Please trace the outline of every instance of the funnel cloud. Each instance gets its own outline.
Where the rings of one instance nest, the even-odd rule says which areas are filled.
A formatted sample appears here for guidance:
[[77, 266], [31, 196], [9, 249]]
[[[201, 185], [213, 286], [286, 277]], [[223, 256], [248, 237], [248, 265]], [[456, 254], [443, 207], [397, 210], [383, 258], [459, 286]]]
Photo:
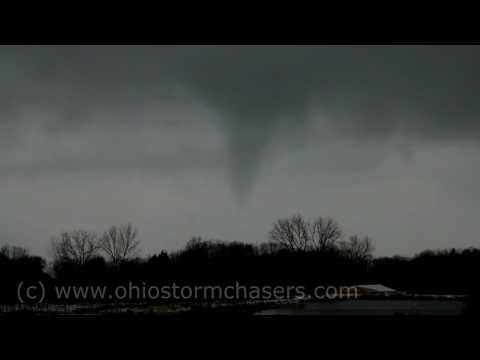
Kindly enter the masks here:
[[96, 229], [124, 220], [138, 223], [147, 250], [175, 249], [194, 235], [255, 242], [264, 241], [271, 223], [278, 217], [301, 211], [308, 217], [325, 214], [335, 216], [347, 229], [371, 235], [379, 252], [409, 254], [426, 247], [476, 246], [475, 214], [480, 210], [478, 201], [480, 114], [480, 47], [473, 46], [220, 46], [1, 46], [0, 52], [0, 181], [3, 203], [0, 213], [0, 241], [24, 245], [43, 253], [49, 238], [67, 227]]

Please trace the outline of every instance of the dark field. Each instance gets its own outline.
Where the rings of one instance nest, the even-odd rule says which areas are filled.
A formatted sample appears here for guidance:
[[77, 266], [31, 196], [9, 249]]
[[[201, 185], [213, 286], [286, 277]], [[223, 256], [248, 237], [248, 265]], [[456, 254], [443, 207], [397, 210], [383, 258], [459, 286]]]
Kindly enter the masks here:
[[354, 300], [352, 301], [312, 302], [282, 307], [267, 310], [256, 313], [258, 315], [308, 315], [331, 316], [384, 316], [407, 315], [446, 316], [457, 316], [463, 314], [465, 307], [465, 303], [461, 301], [435, 300]]
[[35, 308], [24, 309], [3, 307], [0, 315], [55, 316], [77, 316], [81, 317], [88, 316], [140, 316], [147, 315], [151, 316], [176, 315], [220, 314], [231, 315], [240, 314], [249, 315], [274, 316], [278, 315], [297, 316], [305, 315], [310, 316], [460, 316], [465, 314], [466, 304], [463, 300], [447, 300], [377, 299], [297, 303], [283, 304], [267, 304], [257, 303], [202, 305], [141, 305], [111, 306], [52, 306], [35, 309]]

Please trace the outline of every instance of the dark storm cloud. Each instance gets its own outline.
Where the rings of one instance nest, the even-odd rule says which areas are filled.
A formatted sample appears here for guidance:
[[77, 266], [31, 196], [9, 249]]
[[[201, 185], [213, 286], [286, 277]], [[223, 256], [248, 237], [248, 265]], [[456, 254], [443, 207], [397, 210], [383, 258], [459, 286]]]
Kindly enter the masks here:
[[1, 90], [1, 117], [2, 143], [7, 144], [26, 127], [35, 122], [43, 122], [46, 129], [52, 132], [76, 129], [96, 123], [110, 122], [114, 129], [118, 126], [139, 126], [139, 122], [146, 122], [162, 128], [170, 120], [162, 115], [160, 107], [142, 117], [137, 116], [150, 103], [176, 102], [179, 107], [189, 107], [192, 101], [203, 103], [218, 114], [216, 120], [226, 139], [232, 181], [239, 198], [244, 198], [248, 195], [265, 148], [273, 140], [273, 135], [280, 126], [285, 132], [305, 126], [309, 114], [310, 119], [321, 116], [327, 127], [333, 129], [337, 136], [372, 137], [389, 137], [395, 132], [430, 140], [460, 138], [478, 139], [480, 127], [477, 117], [480, 113], [480, 105], [476, 98], [480, 88], [478, 63], [480, 59], [480, 48], [473, 46], [406, 47], [244, 46], [106, 47], [74, 47], [4, 47], [0, 50], [2, 78]]
[[[208, 103], [223, 114], [228, 127], [241, 122], [245, 127], [270, 128], [264, 124], [283, 117], [292, 122], [299, 121], [310, 102], [335, 114], [346, 112], [355, 117], [348, 119], [358, 127], [372, 130], [398, 126], [388, 114], [404, 109], [424, 115], [440, 131], [450, 131], [453, 125], [452, 117], [462, 122], [462, 127], [454, 127], [465, 134], [477, 123], [470, 118], [479, 110], [476, 100], [479, 72], [477, 65], [480, 55], [478, 47], [449, 46], [437, 47], [279, 47], [267, 46], [245, 47], [96, 47], [5, 47], [1, 48], [2, 68], [2, 110], [15, 111], [19, 104], [58, 109], [59, 127], [71, 121], [80, 123], [89, 121], [89, 117], [72, 116], [84, 109], [87, 113], [90, 105], [115, 106], [122, 104], [122, 100], [141, 101], [175, 98], [181, 90]], [[404, 118], [401, 125], [411, 128], [417, 127], [411, 118]], [[13, 117], [3, 116], [2, 123], [8, 122]], [[416, 125], [420, 130], [429, 126]]]
[[[41, 236], [45, 240], [58, 230], [84, 226], [100, 229], [111, 222], [132, 221], [139, 224], [152, 249], [177, 248], [193, 234], [223, 237], [228, 240], [263, 241], [273, 219], [299, 210], [309, 217], [327, 213], [344, 222], [349, 230], [367, 233], [380, 240], [376, 247], [385, 254], [397, 251], [405, 253], [431, 246], [448, 245], [455, 232], [448, 220], [455, 217], [463, 232], [455, 244], [468, 244], [476, 229], [478, 165], [480, 48], [474, 46], [134, 46], [0, 46], [0, 181], [2, 193], [0, 236], [42, 250], [44, 245], [28, 244]], [[234, 200], [226, 187], [225, 182], [233, 188]]]

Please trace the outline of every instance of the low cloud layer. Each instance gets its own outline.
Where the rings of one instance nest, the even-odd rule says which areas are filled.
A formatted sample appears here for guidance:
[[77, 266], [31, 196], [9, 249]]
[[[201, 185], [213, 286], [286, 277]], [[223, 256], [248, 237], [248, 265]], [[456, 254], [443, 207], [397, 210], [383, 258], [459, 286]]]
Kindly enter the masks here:
[[335, 215], [349, 230], [373, 235], [379, 253], [411, 253], [426, 247], [475, 246], [474, 229], [478, 192], [476, 188], [480, 106], [476, 95], [480, 93], [480, 48], [476, 46], [122, 46], [0, 47], [0, 180], [3, 203], [1, 209], [2, 239], [43, 251], [51, 235], [67, 227], [100, 228], [116, 221], [136, 221], [145, 235], [147, 251], [179, 247], [193, 234], [222, 237], [228, 240], [263, 241], [274, 218], [299, 211], [308, 216]]

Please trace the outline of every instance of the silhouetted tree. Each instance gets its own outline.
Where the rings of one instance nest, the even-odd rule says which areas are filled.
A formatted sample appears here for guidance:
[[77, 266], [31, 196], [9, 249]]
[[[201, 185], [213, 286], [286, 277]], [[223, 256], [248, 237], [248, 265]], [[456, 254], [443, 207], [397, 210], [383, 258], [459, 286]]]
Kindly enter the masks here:
[[341, 230], [337, 222], [330, 218], [324, 218], [320, 217], [312, 221], [307, 221], [301, 215], [297, 214], [287, 218], [281, 219], [273, 224], [273, 228], [269, 234], [271, 241], [279, 244], [285, 248], [295, 251], [307, 251], [311, 250], [322, 251], [331, 250], [335, 248], [339, 239], [341, 238], [342, 234]]
[[318, 217], [310, 226], [311, 242], [314, 249], [318, 251], [323, 251], [330, 250], [334, 249], [337, 245], [337, 241], [341, 238], [342, 234], [340, 227], [336, 221], [331, 218], [326, 218]]
[[100, 240], [99, 245], [100, 249], [105, 253], [108, 258], [114, 265], [118, 265], [120, 263], [137, 255], [140, 242], [137, 238], [138, 232], [131, 224], [120, 226], [112, 226], [104, 233]]
[[30, 256], [27, 250], [21, 247], [5, 245], [0, 250], [0, 303], [13, 303], [18, 301], [17, 292], [18, 284], [22, 281], [34, 281], [38, 280], [47, 281], [49, 277], [44, 273], [45, 261], [40, 257], [34, 256]]
[[[15, 290], [20, 281], [54, 281], [58, 284], [95, 284], [124, 285], [127, 280], [140, 286], [144, 282], [164, 284], [228, 286], [237, 281], [242, 284], [261, 285], [305, 286], [306, 291], [312, 291], [317, 285], [353, 285], [361, 283], [380, 283], [390, 287], [412, 293], [469, 294], [469, 313], [480, 313], [480, 292], [476, 277], [480, 270], [480, 249], [425, 251], [411, 257], [393, 257], [373, 258], [373, 242], [367, 237], [351, 236], [345, 242], [340, 241], [342, 233], [337, 223], [329, 218], [318, 218], [309, 222], [298, 214], [274, 223], [269, 242], [256, 245], [239, 242], [229, 242], [218, 240], [205, 240], [199, 237], [192, 238], [184, 248], [172, 253], [163, 252], [146, 258], [137, 257], [139, 243], [136, 230], [130, 225], [109, 228], [99, 240], [93, 233], [82, 230], [62, 233], [54, 242], [55, 260], [53, 267], [55, 278], [50, 278], [45, 272], [45, 262], [42, 258], [29, 255], [27, 250], [19, 247], [7, 246], [0, 247], [0, 302], [15, 302]], [[105, 253], [105, 258], [100, 256], [101, 252]]]
[[305, 221], [301, 215], [297, 214], [287, 218], [280, 219], [273, 224], [273, 228], [269, 234], [271, 241], [279, 244], [283, 247], [295, 251], [306, 251], [311, 245], [311, 239], [309, 231], [309, 225], [307, 221]]
[[353, 262], [360, 262], [367, 261], [371, 260], [373, 256], [373, 252], [374, 248], [371, 239], [368, 237], [364, 237], [362, 238], [357, 235], [352, 235], [354, 236], [350, 236], [347, 242], [340, 242], [340, 249], [343, 255], [349, 260]]
[[55, 262], [71, 262], [78, 265], [83, 265], [95, 257], [98, 256], [99, 246], [98, 236], [94, 232], [81, 230], [74, 230], [76, 231], [62, 232], [58, 239], [54, 239], [52, 244], [54, 253]]
[[5, 245], [0, 248], [0, 255], [13, 260], [19, 259], [28, 256], [28, 250], [22, 247], [16, 246]]
[[270, 241], [269, 242], [263, 243], [257, 246], [257, 254], [261, 256], [264, 255], [271, 255], [277, 253], [282, 249], [282, 245], [276, 242]]

